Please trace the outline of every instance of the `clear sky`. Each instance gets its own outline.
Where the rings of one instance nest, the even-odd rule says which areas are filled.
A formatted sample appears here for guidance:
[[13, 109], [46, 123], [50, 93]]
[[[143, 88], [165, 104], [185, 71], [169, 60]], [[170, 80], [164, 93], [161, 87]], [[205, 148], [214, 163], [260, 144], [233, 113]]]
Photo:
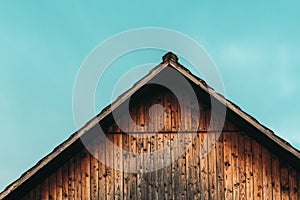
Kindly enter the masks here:
[[[129, 0], [104, 2], [96, 1], [35, 1], [1, 1], [0, 10], [0, 191], [27, 170], [75, 131], [72, 112], [72, 98], [73, 84], [80, 66], [84, 59], [95, 46], [109, 37], [120, 32], [134, 28], [149, 27], [160, 27], [172, 29], [188, 35], [204, 47], [216, 64], [223, 79], [227, 98], [232, 101], [294, 146], [300, 150], [299, 128], [300, 124], [300, 80], [300, 30], [299, 1], [250, 1], [246, 3], [242, 1], [154, 1]], [[163, 52], [144, 51], [131, 55], [113, 64], [128, 69], [132, 66], [149, 62], [160, 63]], [[96, 107], [99, 112], [109, 102], [109, 98], [99, 91], [96, 96]], [[116, 70], [111, 72], [111, 76], [121, 76]], [[112, 87], [114, 83], [113, 79], [107, 82], [108, 87]]]

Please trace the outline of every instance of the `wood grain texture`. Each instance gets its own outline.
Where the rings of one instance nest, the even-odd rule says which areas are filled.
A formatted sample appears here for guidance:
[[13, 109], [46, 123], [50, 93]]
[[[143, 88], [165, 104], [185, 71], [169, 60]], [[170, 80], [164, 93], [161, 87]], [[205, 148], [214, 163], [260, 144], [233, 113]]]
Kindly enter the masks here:
[[[179, 104], [177, 100], [169, 91], [160, 91], [151, 96], [134, 103], [130, 111], [131, 117], [134, 123], [130, 123], [128, 116], [118, 115], [118, 123], [125, 125], [129, 133], [125, 134], [112, 120], [107, 129], [107, 141], [103, 138], [95, 138], [93, 145], [93, 154], [82, 148], [62, 165], [55, 170], [27, 193], [18, 199], [154, 199], [245, 199], [249, 200], [256, 199], [299, 199], [299, 172], [284, 160], [264, 146], [258, 141], [253, 139], [251, 133], [244, 131], [243, 127], [239, 127], [232, 121], [227, 120], [220, 137], [215, 130], [219, 122], [218, 116], [211, 120], [210, 107], [204, 103], [193, 102], [185, 95], [183, 106]], [[158, 107], [149, 111], [152, 104], [158, 104], [164, 107], [164, 113], [159, 112]], [[148, 159], [148, 154], [152, 158], [157, 151], [164, 149], [164, 153], [154, 159]], [[166, 166], [152, 172], [144, 172], [159, 166]], [[163, 128], [159, 133], [155, 133], [159, 126]], [[200, 107], [200, 113], [195, 112], [196, 106]], [[185, 150], [180, 152], [180, 147]], [[133, 158], [140, 155], [139, 159]], [[96, 160], [97, 154], [100, 159]], [[113, 146], [108, 145], [110, 141]]]
[[254, 187], [254, 199], [262, 199], [263, 197], [263, 192], [262, 194], [263, 189], [263, 185], [262, 174], [263, 176], [262, 169], [262, 149], [261, 145], [254, 140], [252, 140], [253, 159], [252, 161], [253, 165], [253, 169]]
[[[232, 153], [232, 145], [233, 145], [231, 136], [231, 132], [224, 132], [223, 138], [224, 144], [224, 164], [223, 162], [224, 168], [224, 175], [225, 189], [224, 187], [225, 195], [225, 199], [233, 199], [233, 172]], [[229, 129], [230, 127], [227, 122], [227, 124], [225, 124], [225, 129]]]

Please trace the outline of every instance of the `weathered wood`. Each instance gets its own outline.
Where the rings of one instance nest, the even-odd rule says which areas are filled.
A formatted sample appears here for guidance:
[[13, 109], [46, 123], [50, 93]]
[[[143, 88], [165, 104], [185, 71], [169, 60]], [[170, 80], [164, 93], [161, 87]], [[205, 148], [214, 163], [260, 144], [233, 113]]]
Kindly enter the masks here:
[[262, 153], [261, 149], [262, 149], [261, 145], [254, 140], [252, 140], [253, 161], [253, 169], [254, 187], [254, 199], [262, 199], [263, 197], [262, 191], [263, 187], [262, 178]]
[[114, 198], [117, 199], [123, 199], [123, 190], [122, 192], [123, 186], [123, 175], [122, 170], [123, 172], [122, 164], [123, 160], [122, 151], [122, 135], [119, 131], [114, 134], [113, 133], [114, 141], [114, 171]]
[[207, 111], [206, 118], [207, 122], [209, 122], [208, 127], [209, 125], [208, 129], [209, 131], [207, 135], [208, 155], [208, 170], [209, 190], [209, 195], [210, 199], [217, 199], [217, 183], [216, 164], [217, 159], [216, 152], [216, 131], [215, 133], [216, 128], [215, 124], [217, 119], [216, 116], [212, 116], [210, 111]]
[[[184, 97], [183, 105], [177, 105], [176, 97], [165, 91], [158, 91], [153, 98], [145, 97], [131, 105], [130, 111], [134, 124], [129, 123], [128, 116], [118, 116], [115, 120], [128, 127], [128, 134], [124, 134], [115, 124], [109, 124], [107, 139], [115, 145], [111, 148], [104, 139], [95, 139], [95, 155], [99, 154], [100, 160], [107, 161], [107, 166], [94, 158], [84, 148], [78, 149], [79, 153], [66, 160], [64, 164], [29, 192], [18, 199], [248, 199], [299, 199], [299, 172], [282, 158], [274, 154], [257, 140], [253, 139], [251, 134], [227, 119], [221, 136], [217, 139], [218, 118], [213, 118], [209, 130], [210, 116], [210, 110], [208, 106], [200, 102], [200, 113], [195, 112], [197, 103], [191, 101], [188, 96]], [[159, 113], [157, 108], [151, 110], [152, 123], [147, 113], [151, 105], [158, 103], [165, 108], [165, 113]], [[129, 152], [139, 153], [141, 159], [137, 162], [129, 162]], [[147, 171], [155, 168], [156, 161], [165, 168], [150, 172], [141, 171], [141, 166]], [[166, 153], [155, 159], [151, 158], [152, 154], [163, 149]], [[179, 151], [179, 147], [185, 149], [180, 156], [179, 159], [175, 158]], [[163, 127], [162, 131], [157, 134], [153, 131], [159, 127]], [[126, 171], [134, 171], [139, 173], [122, 172], [122, 168]], [[117, 154], [117, 147], [124, 150]], [[146, 156], [150, 154], [150, 159]]]
[[[231, 134], [232, 148], [232, 156], [231, 161], [232, 159], [233, 175], [233, 199], [240, 199], [239, 188], [240, 184], [239, 175], [239, 162], [238, 164], [239, 154], [238, 150], [239, 146], [238, 138], [238, 134], [237, 132], [233, 132], [229, 134]], [[230, 127], [230, 130], [234, 130], [235, 128], [232, 124]]]
[[[233, 173], [232, 154], [232, 145], [231, 132], [223, 132], [224, 153], [224, 161], [223, 166], [224, 164], [224, 181], [225, 189], [224, 187], [225, 193], [225, 199], [233, 199]], [[228, 130], [230, 126], [226, 122], [224, 129], [225, 127], [225, 130]]]
[[56, 200], [56, 173], [52, 173], [52, 175], [50, 175], [49, 180], [49, 200]]
[[[156, 184], [157, 192], [158, 199], [163, 199], [164, 197], [164, 184], [163, 186], [164, 180], [164, 170], [162, 169], [160, 167], [163, 166], [163, 154], [159, 153], [161, 154], [158, 154], [158, 168], [160, 168], [158, 171], [157, 172]], [[164, 146], [163, 145], [163, 134], [159, 133], [157, 133], [157, 151], [163, 150]], [[164, 125], [164, 113], [160, 113], [162, 112], [158, 110], [157, 116], [157, 120], [156, 118], [158, 124], [157, 124], [159, 128], [163, 127]], [[158, 97], [158, 104], [163, 105], [163, 99], [160, 94]]]
[[[138, 199], [142, 199], [144, 194], [144, 189], [145, 185], [143, 185], [144, 178], [143, 175], [143, 139], [141, 135], [137, 134], [136, 137], [137, 137], [136, 146], [136, 150], [138, 158], [137, 161], [137, 171], [138, 169], [137, 178], [137, 197]], [[136, 130], [141, 133], [144, 128], [144, 115], [142, 106], [139, 104], [136, 109], [137, 109], [136, 112], [137, 117], [136, 120], [136, 125], [137, 123]]]
[[[69, 193], [68, 187], [69, 179], [69, 161], [65, 163], [62, 167], [62, 191], [63, 199], [68, 199]], [[79, 168], [77, 172], [78, 173], [80, 174], [81, 173], [80, 170], [80, 166], [79, 164]], [[80, 183], [76, 184], [78, 186], [79, 184]]]
[[298, 198], [298, 183], [299, 179], [297, 179], [297, 173], [294, 169], [290, 167], [289, 170], [289, 182], [290, 190], [290, 194], [289, 196], [291, 200], [297, 200]]
[[69, 177], [68, 180], [68, 193], [69, 199], [75, 199], [75, 158], [72, 158], [69, 162], [68, 177]]
[[[131, 137], [127, 134], [122, 134], [122, 149], [124, 150], [123, 153], [123, 170], [124, 168], [123, 177], [123, 195], [124, 199], [130, 199], [131, 187], [131, 183], [130, 168], [130, 141], [129, 137]], [[128, 122], [127, 120], [123, 118], [122, 121], [123, 125], [127, 124], [128, 127]]]
[[252, 145], [252, 141], [250, 137], [246, 135], [244, 135], [245, 149], [245, 165], [246, 183], [246, 194], [247, 200], [253, 200], [254, 198], [254, 190], [253, 167], [253, 160]]
[[148, 182], [149, 191], [148, 198], [151, 199], [158, 199], [158, 193], [156, 187], [156, 178], [157, 172], [156, 167], [157, 155], [157, 151], [156, 137], [158, 129], [157, 116], [158, 112], [156, 95], [154, 95], [149, 102], [149, 108], [147, 108], [149, 112], [149, 118], [147, 118], [147, 124], [148, 122], [147, 131], [148, 131], [152, 133], [148, 135], [148, 152], [150, 155], [150, 160], [149, 167], [151, 171], [148, 175]]
[[90, 185], [91, 191], [91, 200], [98, 200], [99, 198], [99, 189], [98, 191], [99, 185], [98, 186], [99, 180], [99, 178], [98, 180], [99, 174], [99, 170], [98, 153], [97, 143], [93, 143], [93, 156], [92, 154], [90, 158], [91, 174], [91, 182], [90, 180], [91, 187]]
[[179, 191], [178, 193], [179, 183], [179, 176], [180, 176], [178, 168], [178, 143], [178, 137], [177, 133], [178, 129], [178, 119], [179, 121], [178, 114], [178, 102], [176, 97], [172, 95], [171, 96], [171, 129], [172, 133], [170, 134], [171, 140], [171, 150], [172, 168], [171, 172], [172, 180], [172, 189], [173, 193], [172, 195], [172, 199], [179, 197]]
[[[81, 199], [82, 195], [81, 186], [81, 176], [82, 178], [81, 173], [82, 175], [81, 166], [81, 152], [78, 153], [78, 154], [74, 156], [75, 158], [74, 168], [75, 174], [75, 199]], [[65, 193], [65, 188], [64, 190], [65, 185], [64, 180], [65, 182], [65, 178], [63, 178], [63, 196], [67, 199], [68, 195], [68, 193]], [[63, 170], [63, 177], [64, 177], [65, 172], [64, 174], [64, 167]]]
[[60, 200], [63, 199], [63, 186], [62, 171], [62, 167], [58, 168], [58, 169], [56, 173], [56, 199]]
[[113, 134], [108, 134], [107, 136], [107, 140], [110, 140], [106, 142], [106, 165], [105, 169], [106, 173], [105, 172], [106, 184], [106, 199], [113, 199], [114, 197], [114, 171], [112, 167], [113, 167], [114, 161], [114, 150], [112, 145], [110, 144], [109, 146], [109, 142], [113, 143], [114, 141], [114, 139]]
[[263, 198], [264, 200], [271, 199], [272, 195], [272, 184], [271, 161], [271, 154], [266, 148], [262, 147], [262, 170], [263, 190]]
[[98, 180], [98, 187], [99, 199], [103, 200], [106, 199], [106, 192], [107, 194], [106, 185], [106, 178], [107, 176], [105, 163], [106, 161], [106, 137], [105, 135], [101, 135], [99, 141], [98, 151], [99, 159], [98, 163], [99, 167]]
[[240, 132], [238, 132], [238, 153], [239, 157], [238, 157], [239, 175], [239, 198], [242, 200], [243, 200], [247, 199], [246, 194], [246, 174], [245, 153], [245, 148], [244, 133]]
[[279, 159], [273, 153], [271, 159], [272, 165], [271, 169], [272, 187], [272, 196], [274, 200], [277, 199], [281, 199], [281, 191], [280, 174], [280, 170]]
[[39, 184], [35, 187], [35, 199], [37, 200], [41, 200], [42, 198], [42, 186], [43, 185]]
[[[171, 167], [172, 169], [171, 160], [170, 140], [171, 138], [170, 133], [167, 133], [163, 135], [164, 139], [163, 138], [164, 158], [163, 160], [164, 164], [164, 173], [163, 171], [164, 177], [164, 193], [165, 199], [169, 199], [172, 195], [172, 180]], [[169, 132], [167, 131], [171, 131], [171, 101], [169, 92], [166, 92], [163, 96], [164, 117], [164, 131]]]
[[289, 182], [289, 175], [288, 164], [286, 162], [282, 161], [280, 163], [280, 172], [281, 178], [280, 176], [281, 188], [281, 199], [284, 200], [288, 200], [289, 198], [290, 187]]
[[49, 178], [46, 178], [43, 182], [41, 186], [41, 194], [42, 198], [40, 199], [45, 200], [49, 200]]
[[179, 146], [178, 152], [180, 156], [178, 162], [179, 175], [178, 194], [178, 198], [181, 199], [187, 199], [187, 180], [186, 178], [187, 174], [186, 165], [187, 167], [186, 159], [187, 155], [186, 146], [186, 140], [185, 133], [184, 133], [186, 125], [186, 121], [187, 113], [185, 113], [186, 108], [183, 102], [178, 102], [178, 107], [179, 111], [178, 114], [179, 124], [178, 143], [178, 148]]
[[200, 110], [200, 131], [202, 131], [200, 135], [200, 161], [201, 177], [200, 175], [201, 183], [201, 199], [208, 199], [209, 197], [209, 189], [208, 170], [208, 149], [207, 135], [208, 133], [204, 131], [207, 131], [207, 126], [209, 122], [207, 122], [207, 112], [206, 108], [204, 108]]
[[193, 131], [192, 136], [192, 146], [191, 144], [192, 152], [192, 156], [191, 160], [192, 168], [191, 173], [192, 175], [191, 182], [192, 180], [190, 188], [191, 187], [193, 191], [194, 196], [193, 199], [200, 199], [201, 195], [200, 186], [200, 161], [199, 150], [200, 138], [198, 133], [197, 132], [199, 127], [200, 121], [200, 115], [199, 110], [200, 112], [200, 107], [197, 102], [193, 101], [191, 101], [191, 130]]
[[224, 160], [223, 143], [223, 134], [221, 134], [218, 139], [218, 140], [216, 144], [216, 158], [217, 176], [217, 195], [218, 199], [223, 200], [225, 200], [224, 189]]
[[[138, 168], [136, 159], [137, 159], [136, 155], [137, 151], [137, 139], [138, 135], [132, 134], [129, 135], [130, 152], [132, 152], [133, 153], [129, 156], [134, 160], [130, 163], [130, 168], [133, 173], [131, 173], [130, 178], [131, 183], [130, 190], [130, 199], [136, 199], [138, 190], [137, 187], [137, 174]], [[130, 111], [131, 111], [132, 123], [129, 124], [129, 130], [135, 132], [133, 131], [137, 130], [136, 125], [136, 110], [135, 108], [131, 108]]]
[[[144, 85], [152, 79], [160, 75], [163, 77], [169, 74], [159, 74], [165, 72], [168, 65], [171, 69], [175, 69], [191, 82], [199, 92], [200, 99], [203, 93], [206, 101], [206, 96], [210, 96], [222, 104], [228, 106], [228, 117], [237, 120], [233, 122], [239, 124], [241, 129], [248, 135], [262, 145], [266, 147], [275, 154], [281, 164], [284, 160], [288, 162], [289, 168], [296, 168], [299, 172], [300, 160], [300, 153], [294, 148], [274, 134], [269, 130], [245, 113], [239, 108], [208, 87], [204, 81], [200, 80], [179, 64], [174, 60], [164, 60], [164, 62], [153, 70], [141, 81], [134, 85], [132, 89], [127, 92], [109, 107], [90, 121], [81, 129], [35, 166], [27, 172], [19, 179], [11, 185], [0, 195], [0, 199], [14, 195], [19, 199], [18, 192], [24, 193], [24, 188], [29, 190], [33, 187], [44, 181], [46, 176], [48, 179], [53, 170], [62, 166], [65, 161], [64, 156], [69, 159], [74, 154], [82, 149], [76, 149], [77, 145], [81, 148], [80, 141], [80, 137], [91, 130], [97, 123], [104, 123], [106, 119], [110, 117], [111, 111], [113, 111], [125, 101], [129, 99], [135, 92], [139, 93], [142, 89], [150, 87]], [[255, 191], [248, 195], [254, 194], [256, 198], [261, 192], [255, 193], [259, 190], [257, 182], [264, 184], [264, 180], [263, 163], [259, 163], [260, 158], [255, 158], [255, 147], [250, 151], [253, 156], [253, 163], [252, 167], [255, 175], [255, 179], [253, 189]], [[190, 178], [188, 170], [184, 175], [180, 174], [180, 178], [184, 184]], [[280, 195], [285, 198], [287, 195], [285, 183], [281, 183], [281, 188]], [[281, 168], [279, 173], [283, 182], [286, 175], [285, 169]], [[83, 185], [81, 178], [74, 184], [82, 190]], [[241, 197], [241, 187], [233, 189], [233, 197], [238, 192]], [[293, 193], [290, 187], [288, 198], [293, 198]], [[232, 175], [232, 179], [236, 178], [234, 167], [232, 166], [233, 170]], [[272, 188], [272, 195], [279, 195], [274, 190], [277, 186]], [[62, 191], [63, 195], [70, 196], [69, 191]], [[207, 159], [207, 171], [209, 168], [211, 159]], [[81, 165], [79, 172], [84, 171], [85, 166]], [[246, 191], [251, 190], [248, 185], [246, 180]], [[265, 195], [264, 188], [265, 185], [262, 185], [262, 195]], [[262, 174], [262, 180], [258, 180], [258, 174]], [[229, 189], [226, 181], [224, 185], [225, 189]], [[287, 179], [292, 185], [290, 174]], [[183, 171], [180, 165], [177, 171]], [[172, 190], [176, 188], [175, 184], [172, 184]], [[111, 178], [111, 173], [106, 176]], [[240, 166], [240, 160], [238, 160], [238, 166]], [[262, 168], [256, 168], [261, 164]], [[224, 165], [224, 171], [227, 172], [227, 170]], [[239, 169], [239, 180], [241, 174]], [[63, 181], [63, 188], [66, 183]], [[209, 189], [211, 184], [207, 184]], [[85, 196], [80, 193], [80, 197]], [[183, 167], [186, 169], [185, 162]], [[246, 167], [247, 169], [247, 162], [245, 162]], [[147, 102], [144, 98], [143, 102]], [[228, 176], [225, 172], [224, 176]], [[201, 194], [205, 194], [204, 190]], [[225, 160], [226, 155], [223, 155]], [[201, 170], [204, 168], [201, 165]], [[113, 186], [115, 191], [115, 184]], [[141, 174], [141, 178], [144, 178]], [[113, 177], [111, 180], [115, 180]], [[110, 181], [114, 184], [114, 181]], [[24, 194], [20, 194], [22, 197]], [[202, 174], [201, 175], [202, 182]]]
[[[81, 152], [81, 196], [82, 194], [81, 198], [83, 199], [88, 197], [89, 199], [90, 197], [90, 156], [89, 152], [85, 149], [84, 148]], [[70, 194], [69, 195], [70, 197]]]

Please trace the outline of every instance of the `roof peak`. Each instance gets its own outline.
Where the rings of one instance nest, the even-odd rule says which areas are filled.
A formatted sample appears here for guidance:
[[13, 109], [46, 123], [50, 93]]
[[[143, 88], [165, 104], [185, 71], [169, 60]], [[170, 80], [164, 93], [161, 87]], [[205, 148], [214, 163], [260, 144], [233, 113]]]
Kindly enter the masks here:
[[165, 62], [171, 60], [177, 63], [178, 62], [178, 58], [173, 52], [169, 52], [165, 54], [162, 58], [163, 62]]

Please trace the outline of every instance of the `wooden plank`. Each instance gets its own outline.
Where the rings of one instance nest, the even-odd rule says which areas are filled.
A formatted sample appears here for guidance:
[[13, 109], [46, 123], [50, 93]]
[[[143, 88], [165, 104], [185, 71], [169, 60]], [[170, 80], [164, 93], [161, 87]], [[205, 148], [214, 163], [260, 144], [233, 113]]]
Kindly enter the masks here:
[[200, 108], [197, 102], [192, 101], [191, 104], [191, 113], [192, 117], [191, 122], [192, 131], [196, 131], [192, 134], [193, 139], [192, 146], [192, 159], [193, 171], [192, 186], [191, 186], [194, 192], [194, 199], [199, 199], [201, 198], [200, 183], [200, 175], [199, 177], [200, 171], [200, 158], [199, 153], [200, 146], [199, 148], [200, 141], [200, 137], [198, 133], [197, 132], [199, 127], [200, 119], [200, 112], [199, 114]]
[[152, 199], [154, 198], [155, 190], [154, 192], [155, 184], [155, 179], [153, 179], [153, 175], [155, 175], [155, 172], [152, 172], [153, 168], [153, 154], [155, 149], [153, 147], [153, 142], [155, 142], [155, 134], [153, 134], [154, 128], [153, 118], [151, 122], [150, 117], [150, 116], [154, 116], [154, 110], [149, 108], [155, 103], [155, 101], [153, 97], [146, 102], [144, 107], [145, 111], [144, 119], [145, 121], [145, 129], [146, 133], [145, 134], [146, 138], [144, 141], [145, 154], [144, 155], [144, 163], [146, 166], [146, 170], [149, 172], [146, 175], [147, 193], [145, 197], [147, 199]]
[[172, 165], [173, 183], [172, 181], [173, 189], [173, 199], [179, 199], [179, 198], [181, 194], [179, 188], [180, 190], [180, 185], [182, 181], [181, 182], [180, 176], [181, 178], [181, 172], [179, 166], [180, 157], [179, 150], [179, 144], [180, 146], [179, 137], [179, 132], [178, 134], [180, 123], [180, 117], [179, 112], [178, 101], [176, 97], [174, 96], [173, 95], [172, 102], [172, 108], [171, 106], [172, 112], [172, 131], [176, 132], [173, 135], [173, 140], [172, 159], [174, 160]]
[[49, 200], [56, 200], [56, 173], [55, 172], [53, 173], [49, 176]]
[[281, 178], [280, 176], [281, 188], [281, 199], [284, 200], [288, 200], [289, 198], [290, 187], [289, 183], [289, 179], [288, 164], [283, 161], [280, 161], [280, 172]]
[[290, 190], [290, 194], [289, 196], [291, 200], [297, 200], [298, 198], [298, 183], [299, 179], [297, 179], [297, 173], [294, 169], [290, 167], [289, 170], [289, 180]]
[[152, 199], [151, 196], [151, 174], [149, 171], [151, 166], [150, 165], [149, 155], [150, 153], [150, 138], [149, 138], [147, 133], [145, 132], [143, 137], [143, 163], [145, 172], [143, 174], [143, 180], [144, 190], [143, 195], [144, 199]]
[[[114, 144], [114, 198], [117, 199], [123, 199], [123, 174], [122, 172], [123, 170], [122, 166], [123, 168], [122, 144], [122, 135], [121, 130], [118, 126], [115, 131], [117, 131], [113, 134]], [[121, 119], [119, 118], [120, 119], [116, 119], [119, 125], [121, 123]]]
[[224, 187], [224, 162], [223, 141], [223, 134], [221, 134], [218, 139], [218, 140], [216, 144], [216, 163], [217, 169], [216, 167], [217, 173], [217, 193], [218, 199], [223, 200], [225, 200]]
[[209, 197], [209, 192], [208, 167], [207, 144], [208, 146], [207, 139], [207, 133], [203, 131], [207, 131], [207, 124], [210, 123], [206, 121], [206, 108], [200, 110], [200, 132], [201, 130], [200, 138], [200, 160], [201, 174], [200, 178], [201, 182], [201, 199], [208, 199]]
[[154, 199], [158, 198], [156, 191], [156, 175], [157, 173], [155, 169], [156, 169], [156, 153], [157, 155], [156, 148], [156, 132], [158, 128], [156, 119], [157, 119], [157, 110], [156, 103], [157, 105], [157, 100], [155, 96], [153, 96], [150, 101], [150, 104], [148, 104], [147, 109], [149, 113], [149, 118], [146, 118], [148, 123], [147, 130], [147, 131], [152, 133], [149, 136], [149, 142], [148, 146], [150, 155], [150, 160], [149, 167], [151, 171], [149, 174], [148, 178], [149, 186], [148, 184], [149, 190], [148, 200], [149, 199]]
[[86, 199], [90, 198], [90, 156], [89, 152], [85, 149], [84, 148], [81, 152], [81, 197], [82, 199]]
[[61, 167], [59, 168], [58, 169], [56, 175], [56, 199], [60, 200], [63, 199], [63, 184], [62, 171], [62, 167]]
[[98, 153], [99, 153], [97, 145], [99, 145], [99, 141], [97, 139], [96, 141], [98, 142], [94, 142], [92, 150], [93, 150], [93, 154], [90, 156], [91, 176], [90, 185], [91, 183], [90, 189], [91, 187], [91, 199], [94, 200], [98, 200], [99, 198], [99, 189], [98, 191], [99, 185], [99, 170]]
[[[81, 173], [82, 175], [81, 166], [81, 152], [80, 152], [74, 157], [75, 159], [74, 167], [75, 175], [75, 199], [81, 199]], [[63, 194], [64, 198], [67, 197], [69, 196], [67, 195], [69, 194], [65, 193], [65, 185], [63, 184]], [[63, 177], [64, 178], [64, 167], [63, 169]], [[63, 183], [66, 180], [63, 179]]]
[[152, 199], [151, 196], [151, 185], [150, 181], [151, 177], [151, 173], [149, 173], [150, 167], [150, 156], [149, 158], [150, 152], [150, 134], [148, 134], [149, 122], [149, 109], [150, 99], [146, 99], [148, 100], [144, 100], [142, 108], [142, 112], [144, 112], [143, 117], [144, 117], [143, 121], [144, 125], [143, 130], [143, 134], [141, 135], [143, 138], [143, 166], [144, 171], [143, 176], [143, 183], [142, 183], [144, 186], [143, 199]]
[[185, 135], [185, 146], [186, 152], [185, 150], [186, 158], [185, 165], [186, 175], [185, 179], [186, 183], [186, 197], [187, 199], [191, 199], [195, 197], [194, 194], [193, 184], [195, 175], [194, 176], [193, 149], [192, 143], [193, 139], [193, 133], [189, 132], [192, 130], [192, 121], [191, 100], [188, 94], [184, 96], [184, 130], [187, 131], [184, 135]]
[[123, 199], [123, 167], [122, 162], [123, 164], [122, 147], [122, 134], [120, 133], [118, 133], [114, 135], [114, 143], [115, 151], [114, 149], [116, 156], [115, 154], [115, 159], [114, 163], [115, 167], [115, 199]]
[[181, 199], [187, 199], [187, 183], [186, 164], [186, 158], [187, 154], [186, 149], [185, 132], [184, 134], [186, 123], [186, 114], [185, 109], [186, 111], [186, 106], [183, 104], [182, 106], [182, 103], [185, 103], [184, 101], [182, 102], [178, 102], [178, 108], [179, 112], [178, 113], [179, 124], [178, 143], [179, 141], [178, 148], [178, 152], [180, 156], [178, 162], [179, 175], [179, 179], [178, 198]]
[[105, 162], [106, 160], [106, 135], [100, 135], [99, 142], [98, 151], [99, 155], [98, 168], [99, 166], [98, 181], [98, 189], [99, 199], [104, 200], [102, 199], [106, 199], [106, 176], [107, 178]]
[[[163, 169], [161, 168], [157, 170], [156, 185], [157, 194], [158, 198], [156, 199], [164, 199], [164, 178]], [[157, 139], [157, 148], [163, 148], [163, 145], [162, 140], [163, 136], [158, 136]], [[164, 164], [160, 163], [163, 162], [163, 159], [161, 154], [161, 158], [159, 155], [159, 159], [158, 157], [160, 164], [159, 162], [158, 166], [162, 166]]]
[[69, 165], [68, 176], [69, 176], [68, 181], [68, 193], [69, 199], [70, 199], [74, 200], [75, 198], [75, 159], [74, 157], [69, 161]]
[[[142, 135], [138, 134], [136, 134], [137, 140], [136, 147], [138, 159], [137, 157], [137, 167], [138, 171], [137, 178], [137, 199], [142, 199], [144, 196], [144, 185], [143, 163], [143, 140]], [[143, 108], [139, 103], [136, 109], [137, 109], [136, 115], [137, 113], [136, 124], [137, 124], [136, 129], [140, 133], [144, 131], [144, 113]]]
[[[232, 160], [233, 178], [233, 199], [240, 199], [239, 189], [240, 183], [239, 176], [240, 178], [239, 171], [239, 162], [238, 164], [239, 158], [239, 151], [238, 153], [239, 148], [238, 133], [236, 132], [231, 132], [230, 135], [231, 133], [232, 151], [232, 155], [231, 162]], [[230, 130], [234, 130], [236, 129], [231, 123], [230, 128]]]
[[[109, 145], [109, 141], [108, 141], [106, 143], [106, 171], [105, 175], [106, 181], [106, 199], [113, 199], [114, 197], [114, 171], [112, 167], [114, 163], [114, 155], [113, 157], [114, 150], [112, 145]], [[108, 133], [107, 138], [109, 140], [110, 140], [113, 144], [114, 140], [113, 134], [109, 134]]]
[[253, 168], [253, 161], [252, 144], [252, 140], [248, 135], [244, 135], [245, 151], [245, 164], [246, 182], [246, 199], [248, 200], [252, 200], [254, 199], [253, 194], [254, 196], [254, 191]]
[[47, 178], [42, 182], [41, 189], [41, 194], [42, 198], [40, 199], [45, 200], [49, 200], [49, 179]]
[[[131, 176], [129, 170], [130, 172], [130, 141], [128, 133], [124, 133], [123, 135], [122, 133], [122, 147], [124, 151], [123, 152], [123, 170], [124, 168], [123, 177], [123, 193], [124, 199], [130, 199], [131, 187]], [[123, 117], [122, 120], [122, 125], [127, 126], [128, 128], [128, 132], [133, 131], [129, 129], [129, 125], [128, 118]], [[130, 117], [129, 115], [128, 117]]]
[[252, 140], [253, 161], [253, 169], [254, 187], [254, 199], [261, 199], [263, 198], [262, 189], [263, 185], [262, 180], [262, 148], [260, 144], [254, 140]]
[[164, 128], [165, 134], [163, 135], [164, 139], [163, 138], [164, 156], [164, 160], [163, 158], [164, 166], [163, 171], [164, 177], [164, 193], [165, 199], [170, 199], [172, 196], [173, 191], [172, 190], [172, 177], [170, 172], [172, 171], [171, 168], [172, 168], [171, 163], [171, 159], [170, 140], [171, 138], [170, 133], [166, 133], [170, 131], [171, 131], [171, 101], [169, 92], [165, 92], [163, 98], [163, 104], [165, 112], [164, 115]]
[[[130, 180], [131, 184], [130, 189], [130, 199], [136, 199], [138, 190], [137, 187], [137, 174], [138, 170], [137, 165], [137, 159], [136, 155], [137, 151], [137, 134], [130, 134], [129, 137], [130, 151], [132, 154], [130, 155], [130, 159], [132, 159], [132, 162], [130, 164], [130, 169], [132, 172], [130, 175]], [[136, 126], [136, 115], [137, 111], [136, 107], [132, 107], [130, 108], [132, 120], [133, 123], [129, 123], [129, 130], [134, 132], [135, 131], [137, 130]]]
[[241, 200], [243, 200], [247, 199], [246, 194], [246, 167], [245, 160], [246, 162], [245, 148], [244, 133], [242, 132], [238, 132], [238, 152], [239, 158], [238, 156], [239, 174], [239, 196]]
[[[155, 167], [156, 167], [155, 161], [156, 163], [156, 161], [153, 156], [152, 159], [151, 166], [153, 171], [151, 173], [151, 190], [149, 191], [151, 194], [151, 199], [158, 199], [158, 191], [156, 189], [156, 179], [157, 171]], [[157, 147], [156, 138], [156, 134], [155, 134], [151, 136], [151, 149], [150, 149], [152, 156], [157, 153], [156, 151]], [[156, 130], [158, 129], [153, 129]], [[154, 116], [153, 114], [152, 116]]]
[[281, 192], [280, 175], [280, 163], [278, 157], [276, 155], [272, 154], [272, 160], [271, 158], [272, 165], [271, 169], [272, 185], [272, 195], [274, 200], [277, 199], [281, 199]]
[[208, 166], [209, 194], [209, 198], [212, 199], [217, 199], [217, 184], [216, 165], [216, 159], [217, 161], [216, 154], [216, 148], [215, 142], [216, 144], [216, 137], [215, 139], [216, 134], [217, 133], [212, 130], [215, 130], [216, 127], [214, 123], [216, 123], [216, 116], [211, 116], [211, 114], [210, 110], [208, 110], [206, 115], [206, 119], [209, 124], [207, 125], [209, 126], [207, 135], [207, 139], [208, 143], [207, 142], [208, 150]]
[[[156, 182], [157, 194], [158, 199], [163, 199], [164, 197], [164, 187], [163, 182], [164, 184], [164, 178], [163, 169], [158, 169], [157, 172]], [[156, 140], [157, 138], [156, 144], [157, 142], [157, 151], [162, 149], [164, 148], [163, 144], [163, 134], [159, 132], [157, 135]], [[159, 112], [157, 114], [157, 119], [155, 119], [158, 123], [157, 125], [159, 128], [164, 126], [164, 117], [163, 113]], [[163, 166], [163, 155], [161, 154], [159, 154], [158, 161], [158, 166]], [[158, 97], [158, 104], [163, 105], [163, 98], [160, 94]]]
[[[68, 193], [69, 195], [68, 187], [69, 171], [68, 173], [69, 169], [69, 162], [65, 162], [65, 163], [62, 167], [62, 189], [63, 199], [66, 199], [64, 200], [68, 199]], [[80, 164], [79, 166], [79, 174], [80, 172]]]
[[154, 199], [158, 200], [159, 198], [159, 182], [158, 178], [160, 173], [160, 170], [157, 170], [158, 166], [159, 166], [159, 158], [161, 158], [162, 157], [157, 154], [159, 148], [161, 148], [158, 145], [159, 138], [158, 140], [158, 135], [160, 124], [159, 120], [160, 118], [159, 108], [161, 101], [158, 100], [160, 99], [158, 95], [159, 94], [155, 94], [153, 98], [153, 104], [158, 104], [152, 110], [152, 116], [151, 120], [153, 123], [153, 128], [155, 132], [155, 135], [153, 136], [151, 140], [153, 144], [152, 150], [150, 151], [155, 154], [155, 158], [157, 158], [153, 160], [153, 169], [156, 169], [153, 173], [152, 180], [153, 184], [152, 191], [152, 199]]
[[[229, 132], [223, 132], [224, 154], [224, 183], [225, 199], [233, 199], [233, 172], [232, 153], [232, 144], [231, 133]], [[225, 126], [224, 127], [225, 131], [228, 130], [229, 130], [230, 126], [229, 127], [228, 122], [225, 122]]]
[[263, 187], [263, 199], [272, 199], [272, 185], [271, 162], [271, 153], [264, 147], [262, 147], [262, 167], [263, 175], [262, 173]]

